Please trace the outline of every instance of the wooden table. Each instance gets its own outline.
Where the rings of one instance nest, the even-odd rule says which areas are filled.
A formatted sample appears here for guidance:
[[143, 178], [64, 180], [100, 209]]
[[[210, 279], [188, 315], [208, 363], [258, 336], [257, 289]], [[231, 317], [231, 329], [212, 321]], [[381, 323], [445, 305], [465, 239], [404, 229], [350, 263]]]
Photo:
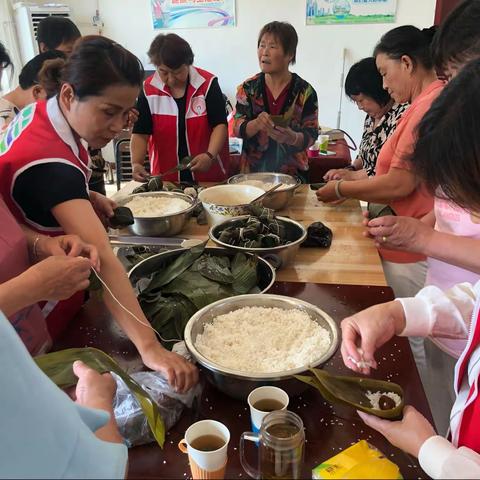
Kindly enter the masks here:
[[[372, 241], [364, 236], [363, 218], [359, 202], [351, 199], [339, 206], [329, 206], [317, 201], [315, 194], [308, 185], [302, 185], [297, 191], [291, 204], [286, 210], [276, 212], [280, 215], [287, 216], [302, 223], [306, 227], [317, 220], [326, 224], [333, 232], [333, 241], [330, 249], [310, 248], [300, 248], [293, 264], [277, 271], [277, 281], [321, 283], [332, 284], [349, 284], [379, 286], [385, 286], [386, 284], [378, 252]], [[195, 219], [191, 219], [187, 227], [180, 235], [185, 238], [206, 239], [208, 234], [208, 225], [198, 225]], [[140, 183], [130, 182], [113, 197], [117, 199], [130, 193]]]
[[[155, 444], [132, 448], [129, 453], [129, 478], [187, 478], [190, 474], [186, 456], [178, 451], [177, 444], [190, 424], [198, 419], [209, 418], [219, 420], [227, 425], [231, 433], [227, 478], [243, 479], [248, 477], [239, 463], [238, 446], [239, 436], [244, 431], [250, 430], [249, 416], [246, 403], [234, 400], [224, 395], [209, 385], [205, 386], [198, 411], [186, 411], [177, 425], [168, 433], [163, 451]], [[361, 439], [366, 439], [399, 466], [404, 478], [425, 478], [416, 460], [390, 445], [383, 437], [363, 424], [352, 408], [338, 406], [333, 407], [326, 403], [315, 389], [309, 388], [305, 393], [291, 401], [289, 408], [300, 415], [306, 428], [306, 450], [303, 477], [310, 478], [312, 468]], [[111, 355], [130, 372], [136, 370], [142, 365], [131, 344], [113, 323], [103, 304], [91, 300], [84, 308], [61, 340], [55, 345], [55, 349], [73, 347], [96, 346]], [[270, 292], [302, 299], [319, 306], [338, 322], [346, 316], [372, 305], [393, 299], [392, 292], [390, 288], [346, 285], [318, 285], [299, 283], [277, 282]], [[380, 349], [377, 356], [379, 367], [373, 376], [379, 379], [393, 380], [404, 388], [406, 403], [413, 405], [431, 421], [431, 415], [407, 340], [403, 338], [396, 338]], [[349, 374], [338, 351], [323, 368], [334, 373]]]
[[351, 152], [346, 141], [344, 139], [340, 139], [333, 142], [329, 142], [328, 146], [328, 150], [335, 153], [332, 155], [321, 155], [308, 151], [309, 157], [309, 180], [311, 183], [322, 182], [324, 177], [328, 170], [333, 169], [343, 168], [351, 164]]

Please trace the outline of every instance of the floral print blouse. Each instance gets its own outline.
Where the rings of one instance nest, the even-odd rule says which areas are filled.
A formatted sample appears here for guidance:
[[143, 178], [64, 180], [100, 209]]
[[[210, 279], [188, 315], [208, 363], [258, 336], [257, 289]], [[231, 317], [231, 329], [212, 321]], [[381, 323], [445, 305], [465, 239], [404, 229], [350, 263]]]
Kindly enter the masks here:
[[238, 87], [236, 110], [234, 122], [234, 135], [244, 139], [240, 168], [243, 173], [263, 171], [285, 173], [294, 175], [308, 170], [308, 159], [306, 150], [316, 139], [318, 135], [318, 105], [317, 94], [311, 85], [293, 72], [292, 77], [286, 100], [281, 114], [285, 125], [297, 132], [302, 132], [305, 138], [304, 145], [300, 148], [278, 143], [269, 137], [264, 131], [250, 138], [246, 138], [246, 128], [248, 121], [254, 120], [261, 112], [269, 112], [264, 73], [260, 73], [246, 81]]
[[376, 164], [378, 155], [383, 145], [389, 137], [395, 130], [397, 122], [409, 105], [406, 103], [402, 104], [394, 104], [390, 110], [384, 115], [377, 126], [374, 126], [375, 122], [373, 117], [367, 115], [365, 120], [363, 133], [359, 149], [358, 157], [362, 162], [362, 166], [369, 177], [375, 175]]

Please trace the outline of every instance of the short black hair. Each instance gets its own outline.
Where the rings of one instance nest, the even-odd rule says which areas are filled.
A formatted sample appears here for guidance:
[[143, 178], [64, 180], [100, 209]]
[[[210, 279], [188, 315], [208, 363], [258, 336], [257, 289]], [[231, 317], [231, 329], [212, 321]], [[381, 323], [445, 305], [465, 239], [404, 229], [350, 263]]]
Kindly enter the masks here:
[[441, 71], [445, 68], [448, 62], [462, 64], [475, 58], [480, 57], [480, 0], [465, 0], [454, 9], [440, 26], [436, 34], [432, 43], [432, 49], [435, 66]]
[[291, 65], [295, 64], [296, 60], [296, 51], [298, 43], [298, 36], [296, 30], [290, 23], [286, 22], [273, 21], [263, 26], [258, 36], [257, 47], [259, 46], [262, 38], [265, 34], [270, 34], [277, 38], [280, 43], [281, 44], [285, 54], [292, 55]]
[[372, 99], [382, 107], [386, 105], [391, 99], [390, 95], [383, 87], [383, 81], [381, 76], [377, 69], [374, 57], [367, 57], [352, 65], [347, 75], [345, 82], [345, 93], [350, 97], [362, 94]]
[[0, 70], [2, 70], [9, 67], [9, 66], [13, 66], [9, 55], [4, 45], [0, 42]]
[[144, 69], [139, 59], [119, 44], [103, 36], [86, 36], [77, 42], [71, 56], [67, 59], [58, 58], [46, 61], [40, 71], [39, 78], [41, 84], [49, 97], [59, 92], [63, 83], [71, 84], [77, 98], [81, 101], [91, 96], [99, 96], [106, 88], [116, 85], [126, 85], [136, 87], [140, 90], [144, 77]]
[[478, 185], [480, 174], [480, 59], [476, 59], [466, 65], [460, 72], [441, 92], [421, 121], [418, 127], [418, 139], [410, 159], [417, 174], [424, 181], [430, 192], [439, 194], [436, 188], [441, 187], [442, 196], [462, 207], [474, 212], [480, 212], [480, 190]]
[[19, 84], [22, 89], [26, 90], [39, 83], [39, 79], [38, 77], [39, 73], [42, 68], [45, 61], [54, 59], [59, 58], [64, 58], [66, 57], [64, 53], [56, 50], [52, 50], [40, 54], [36, 56], [28, 62], [25, 65], [22, 69], [19, 76]]
[[169, 34], [159, 34], [153, 41], [150, 46], [148, 53], [151, 62], [157, 67], [162, 64], [174, 71], [183, 65], [192, 65], [194, 60], [194, 55], [190, 45], [188, 42], [178, 35], [171, 33]]
[[77, 26], [69, 19], [65, 17], [49, 16], [40, 21], [37, 28], [37, 41], [40, 47], [40, 43], [44, 43], [47, 50], [56, 50], [62, 43], [73, 42], [82, 36]]
[[385, 54], [390, 58], [399, 60], [403, 56], [409, 56], [416, 67], [419, 64], [428, 70], [433, 69], [433, 63], [431, 51], [431, 46], [432, 40], [437, 28], [435, 26], [421, 30], [414, 26], [410, 25], [405, 25], [392, 29], [383, 35], [374, 50], [374, 57], [381, 53]]

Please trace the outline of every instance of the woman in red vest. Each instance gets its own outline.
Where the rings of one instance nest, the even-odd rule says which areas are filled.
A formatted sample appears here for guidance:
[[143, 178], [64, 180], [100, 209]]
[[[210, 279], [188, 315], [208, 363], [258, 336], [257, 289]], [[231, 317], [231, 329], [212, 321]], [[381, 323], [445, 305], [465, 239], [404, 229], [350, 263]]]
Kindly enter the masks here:
[[[432, 478], [480, 478], [480, 397], [479, 393], [480, 371], [480, 281], [473, 286], [468, 283], [460, 283], [444, 293], [434, 285], [425, 287], [413, 298], [405, 298], [372, 307], [342, 321], [342, 355], [346, 365], [356, 371], [369, 374], [370, 368], [358, 368], [368, 364], [375, 367], [374, 351], [395, 335], [428, 337], [438, 345], [445, 347], [446, 341], [453, 350], [451, 354], [460, 357], [455, 367], [454, 389], [457, 396], [450, 415], [451, 442], [437, 435], [427, 420], [411, 406], [405, 408], [403, 421], [391, 422], [360, 413], [368, 425], [384, 434], [394, 445], [418, 457], [422, 467]], [[480, 195], [478, 187], [478, 175], [480, 163], [480, 59], [476, 59], [465, 66], [459, 74], [448, 84], [419, 125], [417, 143], [411, 160], [416, 172], [431, 191], [465, 210], [478, 220], [480, 209]], [[461, 258], [463, 249], [452, 244], [452, 257]], [[363, 357], [359, 354], [358, 347], [363, 351]]]
[[[104, 300], [113, 316], [138, 349], [146, 366], [164, 373], [168, 380], [182, 392], [198, 380], [196, 368], [182, 357], [164, 349], [158, 341], [140, 307], [123, 267], [112, 251], [106, 232], [93, 207], [99, 208], [111, 213], [111, 205], [98, 193], [94, 198], [95, 206], [91, 201], [87, 187], [90, 174], [87, 152], [82, 141], [94, 148], [102, 148], [123, 129], [140, 90], [143, 77], [143, 69], [138, 59], [118, 44], [103, 37], [91, 36], [81, 40], [68, 60], [52, 60], [43, 73], [52, 80], [58, 82], [58, 95], [47, 101], [40, 101], [25, 108], [16, 117], [0, 140], [0, 194], [18, 222], [27, 225], [38, 233], [48, 235], [75, 234], [98, 249], [103, 280], [125, 308], [121, 307], [109, 293], [104, 290]], [[47, 324], [51, 333], [53, 327], [59, 332], [67, 320], [72, 318], [82, 303], [83, 295], [47, 308]]]
[[228, 162], [227, 124], [225, 102], [217, 79], [213, 74], [193, 66], [194, 55], [189, 44], [176, 34], [160, 34], [152, 42], [148, 54], [157, 71], [144, 81], [144, 88], [138, 99], [137, 106], [139, 117], [133, 129], [131, 140], [131, 154], [133, 173], [133, 178], [138, 181], [144, 181], [149, 177], [143, 163], [148, 149], [152, 175], [158, 175], [176, 166], [186, 157], [190, 157], [190, 169], [164, 176], [165, 180], [178, 181], [221, 181], [226, 178]]

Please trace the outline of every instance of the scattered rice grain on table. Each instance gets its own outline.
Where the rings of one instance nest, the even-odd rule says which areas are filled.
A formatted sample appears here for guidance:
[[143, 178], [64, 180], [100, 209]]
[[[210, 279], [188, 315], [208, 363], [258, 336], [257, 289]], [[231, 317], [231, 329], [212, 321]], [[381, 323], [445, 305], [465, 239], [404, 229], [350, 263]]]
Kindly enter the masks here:
[[124, 205], [132, 211], [134, 217], [159, 217], [174, 214], [184, 210], [191, 206], [190, 203], [180, 198], [171, 197], [139, 196], [135, 196], [129, 202]]
[[287, 310], [276, 307], [272, 308], [260, 307], [245, 307], [217, 317], [210, 323], [205, 325], [203, 333], [197, 336], [195, 344], [200, 353], [210, 360], [224, 367], [241, 371], [247, 373], [270, 373], [292, 369], [311, 364], [327, 351], [330, 345], [330, 333], [310, 317], [307, 313], [297, 309]]

